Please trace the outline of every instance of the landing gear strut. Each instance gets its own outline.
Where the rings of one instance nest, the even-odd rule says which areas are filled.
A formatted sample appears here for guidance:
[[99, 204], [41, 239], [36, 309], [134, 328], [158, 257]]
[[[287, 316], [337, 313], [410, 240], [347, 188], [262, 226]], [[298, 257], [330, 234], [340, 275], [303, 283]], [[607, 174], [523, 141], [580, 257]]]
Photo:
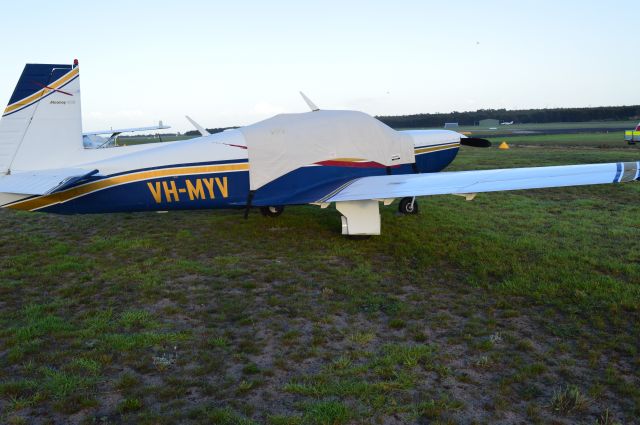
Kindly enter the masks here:
[[266, 207], [260, 207], [260, 211], [263, 216], [268, 217], [276, 217], [280, 216], [283, 212], [284, 210], [284, 206], [270, 206]]
[[418, 203], [415, 197], [405, 197], [400, 200], [399, 206], [399, 212], [402, 214], [418, 214]]

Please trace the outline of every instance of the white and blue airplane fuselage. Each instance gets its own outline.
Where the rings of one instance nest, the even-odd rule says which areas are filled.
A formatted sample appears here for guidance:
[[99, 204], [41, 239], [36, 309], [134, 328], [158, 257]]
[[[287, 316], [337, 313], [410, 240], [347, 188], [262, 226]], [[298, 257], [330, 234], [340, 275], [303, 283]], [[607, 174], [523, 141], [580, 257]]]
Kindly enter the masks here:
[[[107, 156], [108, 158], [67, 164], [72, 169], [99, 170], [100, 176], [90, 176], [80, 184], [52, 194], [22, 197], [4, 206], [14, 209], [65, 214], [192, 209], [245, 208], [249, 192], [249, 162], [245, 140], [240, 130], [228, 130], [220, 133], [177, 142], [158, 143], [140, 146], [127, 146], [104, 150], [86, 151], [87, 157]], [[300, 168], [273, 181], [256, 192], [252, 200], [254, 206], [302, 205], [316, 202], [347, 182], [360, 177], [393, 174], [408, 174], [418, 172], [439, 172], [451, 163], [458, 152], [460, 135], [453, 131], [410, 131], [416, 138], [415, 154], [416, 162], [388, 168], [375, 163], [359, 160], [332, 160]]]

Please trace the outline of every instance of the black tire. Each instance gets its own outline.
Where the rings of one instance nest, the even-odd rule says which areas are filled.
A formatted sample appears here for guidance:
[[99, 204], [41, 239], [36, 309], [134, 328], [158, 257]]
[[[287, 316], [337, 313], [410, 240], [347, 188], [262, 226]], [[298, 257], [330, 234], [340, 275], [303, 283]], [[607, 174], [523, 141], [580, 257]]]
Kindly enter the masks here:
[[347, 238], [351, 240], [366, 240], [371, 239], [372, 236], [370, 235], [347, 235]]
[[418, 214], [419, 209], [417, 200], [411, 197], [402, 198], [399, 204], [399, 212], [406, 215], [413, 214]]
[[263, 216], [268, 217], [276, 217], [280, 216], [283, 212], [284, 210], [284, 206], [270, 206], [266, 207], [260, 207], [260, 211]]

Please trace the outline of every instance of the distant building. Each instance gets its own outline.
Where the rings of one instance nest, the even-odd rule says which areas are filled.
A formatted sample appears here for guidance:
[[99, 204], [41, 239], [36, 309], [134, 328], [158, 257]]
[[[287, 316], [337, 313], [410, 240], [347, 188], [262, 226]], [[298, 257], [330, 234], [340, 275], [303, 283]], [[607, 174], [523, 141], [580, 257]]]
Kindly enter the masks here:
[[450, 123], [445, 123], [444, 126], [445, 129], [456, 129], [459, 127], [459, 123], [457, 122], [448, 122]]
[[497, 119], [483, 119], [485, 120], [480, 120], [478, 124], [481, 127], [486, 127], [490, 128], [493, 127], [497, 127], [500, 125], [500, 121]]

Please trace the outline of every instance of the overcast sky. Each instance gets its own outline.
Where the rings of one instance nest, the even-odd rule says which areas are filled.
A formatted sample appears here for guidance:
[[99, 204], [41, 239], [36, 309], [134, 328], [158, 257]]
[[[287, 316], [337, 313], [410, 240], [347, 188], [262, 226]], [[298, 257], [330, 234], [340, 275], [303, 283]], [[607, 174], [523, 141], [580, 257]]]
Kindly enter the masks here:
[[208, 127], [244, 125], [280, 112], [303, 112], [307, 107], [297, 93], [302, 89], [320, 108], [358, 109], [377, 116], [486, 108], [514, 108], [640, 104], [640, 1], [389, 1], [193, 1], [37, 1], [3, 3], [0, 15], [1, 56], [0, 69], [0, 97], [6, 104], [25, 63], [71, 63], [74, 58], [80, 59], [84, 130], [99, 130], [112, 127], [147, 126], [161, 119], [181, 132], [191, 128], [183, 116], [187, 114]]

